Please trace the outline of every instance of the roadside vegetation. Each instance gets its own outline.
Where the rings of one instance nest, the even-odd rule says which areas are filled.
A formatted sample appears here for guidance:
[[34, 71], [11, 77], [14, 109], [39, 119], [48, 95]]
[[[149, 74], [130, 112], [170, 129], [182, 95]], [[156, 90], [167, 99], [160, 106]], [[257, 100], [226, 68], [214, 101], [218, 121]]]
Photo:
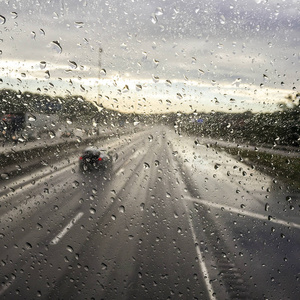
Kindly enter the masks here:
[[[289, 95], [286, 97], [288, 104], [282, 103], [276, 112], [255, 114], [249, 111], [241, 113], [230, 113], [220, 112], [204, 113], [196, 111], [190, 114], [178, 113], [140, 115], [135, 113], [127, 114], [105, 108], [101, 105], [87, 101], [81, 96], [53, 97], [36, 93], [15, 91], [10, 89], [1, 89], [0, 94], [0, 108], [2, 114], [21, 112], [57, 114], [62, 122], [69, 124], [83, 125], [92, 127], [97, 125], [121, 128], [126, 124], [142, 124], [149, 126], [156, 124], [162, 124], [170, 126], [179, 134], [185, 133], [196, 138], [203, 137], [217, 139], [244, 144], [254, 145], [260, 147], [285, 147], [291, 151], [299, 153], [300, 139], [300, 92], [293, 96]], [[299, 187], [300, 169], [300, 157], [287, 157], [283, 155], [276, 155], [237, 148], [222, 147], [223, 150], [231, 154], [242, 158], [262, 171], [278, 177]]]
[[279, 180], [289, 185], [293, 188], [300, 190], [300, 157], [290, 157], [283, 155], [277, 154], [273, 154], [246, 149], [237, 148], [229, 147], [222, 147], [212, 144], [211, 146], [215, 148], [220, 151], [224, 151], [235, 157], [239, 160], [241, 160], [245, 163], [264, 173], [269, 175], [275, 179], [273, 180]]

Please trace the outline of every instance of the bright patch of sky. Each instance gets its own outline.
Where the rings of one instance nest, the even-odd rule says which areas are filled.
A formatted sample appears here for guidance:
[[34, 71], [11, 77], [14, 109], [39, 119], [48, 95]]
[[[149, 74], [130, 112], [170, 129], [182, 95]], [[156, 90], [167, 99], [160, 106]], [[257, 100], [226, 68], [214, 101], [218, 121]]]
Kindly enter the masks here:
[[254, 112], [277, 110], [279, 103], [285, 101], [286, 95], [299, 93], [299, 83], [300, 5], [299, 1], [256, 1], [252, 0], [234, 1], [158, 1], [115, 0], [99, 1], [92, 0], [26, 1], [1, 1], [0, 23], [1, 39], [0, 46], [1, 60], [0, 75], [1, 81], [0, 88], [9, 88], [61, 96], [72, 94], [82, 94], [86, 99], [120, 111], [148, 113], [175, 111], [241, 111], [250, 110]]

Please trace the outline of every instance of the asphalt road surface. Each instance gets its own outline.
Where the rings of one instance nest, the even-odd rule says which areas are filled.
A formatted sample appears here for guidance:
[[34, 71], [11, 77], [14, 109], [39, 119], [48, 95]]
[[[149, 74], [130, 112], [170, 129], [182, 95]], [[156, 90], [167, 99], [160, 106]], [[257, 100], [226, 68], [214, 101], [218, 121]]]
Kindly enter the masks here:
[[112, 171], [81, 174], [78, 167], [79, 152], [63, 158], [46, 161], [43, 167], [14, 177], [2, 176], [0, 194], [0, 299], [240, 299], [300, 299], [300, 266], [299, 253], [300, 245], [299, 194], [272, 178], [259, 172], [254, 168], [208, 146], [196, 144], [192, 138], [179, 136], [171, 130], [163, 127], [158, 127], [134, 134], [99, 142], [99, 146], [113, 150], [115, 154]]

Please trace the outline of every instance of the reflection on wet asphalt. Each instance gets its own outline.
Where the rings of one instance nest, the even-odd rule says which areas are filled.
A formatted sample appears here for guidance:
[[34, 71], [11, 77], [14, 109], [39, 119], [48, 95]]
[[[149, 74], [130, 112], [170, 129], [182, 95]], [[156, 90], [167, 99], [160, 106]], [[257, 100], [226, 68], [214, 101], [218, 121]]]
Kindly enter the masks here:
[[35, 171], [20, 178], [17, 188], [1, 195], [0, 219], [1, 263], [1, 277], [0, 296], [4, 299], [30, 299], [38, 297], [49, 299], [180, 299], [299, 299], [299, 260], [297, 255], [299, 247], [299, 209], [296, 203], [298, 194], [228, 155], [202, 145], [195, 146], [193, 139], [176, 135], [166, 128], [158, 127], [126, 138], [105, 142], [115, 153], [112, 170], [81, 173], [78, 167], [78, 154], [70, 158], [70, 162], [56, 162], [57, 168]]

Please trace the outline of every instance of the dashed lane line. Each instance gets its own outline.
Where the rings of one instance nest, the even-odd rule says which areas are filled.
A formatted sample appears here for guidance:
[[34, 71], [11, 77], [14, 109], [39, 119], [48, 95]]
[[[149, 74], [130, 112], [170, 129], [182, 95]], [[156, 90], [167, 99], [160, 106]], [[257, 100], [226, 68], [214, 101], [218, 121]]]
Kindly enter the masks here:
[[210, 300], [216, 300], [215, 293], [213, 288], [211, 284], [210, 278], [207, 267], [206, 266], [205, 261], [202, 255], [199, 245], [191, 219], [190, 217], [189, 219], [188, 209], [186, 205], [185, 208], [188, 216], [189, 226], [190, 227], [194, 243], [196, 246], [196, 251], [201, 272], [202, 272], [203, 277], [207, 290], [209, 297]]
[[75, 224], [84, 214], [83, 212], [79, 212], [63, 229], [59, 234], [55, 236], [55, 238], [51, 240], [50, 244], [53, 245], [55, 245], [59, 243], [60, 241], [68, 232]]

